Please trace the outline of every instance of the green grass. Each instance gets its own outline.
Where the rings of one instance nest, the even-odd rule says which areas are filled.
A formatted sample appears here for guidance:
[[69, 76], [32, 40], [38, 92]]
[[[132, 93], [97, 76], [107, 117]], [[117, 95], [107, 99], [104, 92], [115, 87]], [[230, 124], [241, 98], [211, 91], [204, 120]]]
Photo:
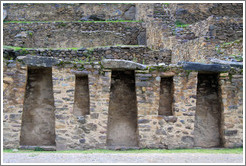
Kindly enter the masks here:
[[50, 22], [59, 23], [84, 23], [82, 22], [91, 23], [113, 23], [128, 22], [142, 22], [144, 21], [132, 20], [118, 20], [114, 21], [110, 20], [105, 20], [107, 21], [4, 21], [4, 23], [52, 23]]
[[[22, 50], [22, 51], [26, 50], [41, 49], [56, 50], [77, 50], [82, 48], [83, 47], [78, 48], [72, 47], [74, 48], [27, 48], [21, 47], [7, 46], [3, 46], [4, 49], [14, 49], [12, 50], [17, 51]], [[137, 47], [140, 45], [120, 45], [116, 44], [118, 45], [105, 46], [101, 46], [91, 47], [86, 48], [87, 50], [92, 51], [97, 48], [100, 48], [113, 47], [123, 46], [128, 47]]]
[[178, 27], [184, 28], [190, 25], [191, 24], [186, 24], [178, 20], [175, 22], [175, 26]]
[[200, 153], [219, 154], [243, 154], [243, 148], [236, 148], [232, 149], [176, 149], [172, 150], [160, 149], [150, 149], [132, 150], [125, 150], [121, 151], [117, 150], [118, 151], [101, 149], [91, 150], [75, 150], [57, 151], [43, 151], [25, 150], [20, 150], [16, 152], [12, 152], [14, 151], [10, 149], [7, 149], [3, 150], [3, 152], [8, 153], [47, 153], [85, 153], [83, 154], [92, 153]]

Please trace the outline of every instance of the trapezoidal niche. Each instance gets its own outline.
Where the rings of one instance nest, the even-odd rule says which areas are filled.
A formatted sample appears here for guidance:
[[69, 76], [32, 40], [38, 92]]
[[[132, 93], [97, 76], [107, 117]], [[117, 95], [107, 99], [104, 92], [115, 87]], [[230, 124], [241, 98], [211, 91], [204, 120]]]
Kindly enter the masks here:
[[28, 72], [26, 88], [22, 118], [22, 123], [20, 141], [20, 145], [39, 146], [48, 146], [55, 145], [55, 118], [54, 109], [55, 111], [54, 102], [53, 90], [52, 77], [52, 68], [36, 67], [28, 67]]
[[137, 116], [137, 108], [136, 97], [135, 82], [135, 78], [134, 71], [112, 71], [111, 88], [110, 100], [109, 105], [108, 125], [107, 146], [110, 147], [138, 147], [138, 139]]

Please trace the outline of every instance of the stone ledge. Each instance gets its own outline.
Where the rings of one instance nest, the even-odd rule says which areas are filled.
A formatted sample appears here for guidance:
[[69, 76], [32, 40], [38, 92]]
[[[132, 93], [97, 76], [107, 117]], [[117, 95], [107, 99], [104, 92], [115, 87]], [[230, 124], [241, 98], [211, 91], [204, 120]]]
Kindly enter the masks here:
[[233, 67], [236, 67], [243, 68], [243, 62], [232, 62], [223, 60], [215, 59], [211, 59], [210, 61], [215, 64], [218, 64], [229, 65]]
[[146, 66], [139, 63], [134, 62], [126, 60], [112, 59], [103, 59], [105, 60], [101, 60], [103, 61], [101, 62], [104, 67], [105, 68], [116, 69], [120, 69], [135, 70], [139, 69], [143, 70], [148, 68]]
[[30, 55], [26, 55], [28, 56], [21, 56], [17, 57], [17, 61], [18, 60], [25, 64], [29, 66], [45, 67], [53, 67], [51, 66], [56, 65], [60, 63], [60, 60], [50, 57], [36, 56]]
[[184, 70], [192, 70], [199, 71], [216, 72], [222, 72], [229, 71], [230, 69], [230, 65], [222, 64], [207, 64], [192, 62], [178, 62], [179, 66], [180, 64]]

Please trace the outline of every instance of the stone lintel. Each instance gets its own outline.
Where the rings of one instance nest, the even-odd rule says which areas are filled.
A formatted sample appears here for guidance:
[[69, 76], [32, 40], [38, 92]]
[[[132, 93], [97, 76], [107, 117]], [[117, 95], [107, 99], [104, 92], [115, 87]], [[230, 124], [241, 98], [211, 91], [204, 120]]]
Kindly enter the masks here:
[[215, 64], [222, 64], [229, 65], [233, 67], [243, 68], [243, 62], [234, 62], [222, 60], [216, 59], [211, 59], [210, 61]]
[[147, 67], [145, 65], [138, 63], [126, 60], [112, 59], [104, 59], [103, 61], [102, 59], [102, 64], [104, 67], [105, 68], [114, 69], [118, 69], [133, 70], [141, 69], [142, 70], [147, 69]]
[[72, 73], [76, 75], [82, 76], [86, 76], [90, 73], [88, 71], [84, 70], [83, 71], [71, 70], [71, 74]]
[[29, 55], [25, 56], [21, 56], [17, 57], [17, 59], [26, 65], [30, 66], [45, 67], [51, 67], [57, 64], [59, 64], [60, 60], [56, 59], [57, 58], [48, 57], [38, 56], [32, 55]]
[[222, 72], [229, 71], [231, 67], [229, 66], [231, 65], [223, 64], [206, 64], [194, 62], [180, 62], [177, 64], [181, 64], [183, 69], [186, 70], [204, 71], [209, 72]]

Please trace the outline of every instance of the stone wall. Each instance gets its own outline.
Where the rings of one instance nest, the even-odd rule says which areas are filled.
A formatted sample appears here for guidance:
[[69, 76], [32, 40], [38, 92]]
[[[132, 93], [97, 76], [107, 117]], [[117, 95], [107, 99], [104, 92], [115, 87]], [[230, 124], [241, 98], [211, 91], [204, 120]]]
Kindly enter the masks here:
[[4, 65], [3, 68], [3, 118], [2, 116], [3, 124], [3, 136], [4, 134], [3, 142], [4, 148], [16, 148], [20, 146], [20, 135], [22, 120], [23, 106], [25, 92], [25, 88], [27, 75], [27, 68], [18, 64], [14, 63], [11, 65], [7, 65], [9, 66]]
[[196, 21], [204, 20], [208, 17], [212, 15], [217, 16], [221, 16], [238, 17], [242, 17], [243, 15], [243, 4], [241, 3], [171, 3], [170, 2], [169, 7], [174, 18], [184, 23], [189, 23], [187, 24], [198, 22]]
[[[52, 85], [49, 96], [54, 96], [54, 119], [55, 125], [50, 129], [55, 132], [55, 150], [84, 149], [104, 149], [111, 148], [115, 149], [136, 148], [163, 148], [167, 149], [205, 147], [217, 146], [229, 148], [243, 146], [243, 71], [241, 62], [243, 61], [243, 44], [242, 36], [243, 32], [242, 9], [241, 4], [178, 4], [136, 4], [136, 9], [134, 4], [44, 4], [39, 6], [28, 4], [5, 4], [6, 11], [17, 10], [18, 18], [11, 11], [6, 20], [35, 21], [38, 16], [44, 22], [4, 23], [4, 44], [17, 47], [4, 47], [3, 54], [4, 59], [3, 68], [3, 148], [19, 148], [22, 143], [21, 138], [25, 124], [27, 109], [36, 110], [30, 106], [33, 102], [28, 99], [30, 84], [35, 85], [40, 84], [31, 83], [28, 74], [28, 69], [35, 67], [47, 67], [52, 68]], [[195, 129], [206, 120], [215, 122], [217, 133], [210, 133], [207, 142], [212, 143], [216, 139], [216, 144], [203, 145], [198, 143], [201, 133]], [[78, 22], [78, 20], [100, 20], [109, 19], [113, 20], [126, 19], [126, 16], [133, 19], [141, 20], [145, 22]], [[230, 61], [229, 65], [211, 64], [211, 58]], [[193, 25], [179, 27], [173, 24], [177, 19]], [[200, 77], [203, 72], [215, 76], [218, 80], [213, 79], [207, 80]], [[168, 114], [161, 115], [160, 109], [168, 104]], [[63, 22], [45, 22], [49, 18], [53, 20], [63, 20]], [[78, 98], [86, 98], [85, 102], [79, 105]], [[124, 44], [138, 45], [143, 43], [148, 46], [130, 46]], [[83, 82], [78, 83], [78, 76], [83, 76]], [[167, 85], [162, 82], [168, 79], [172, 79]], [[116, 45], [120, 46], [95, 47], [95, 46]], [[202, 116], [206, 107], [207, 116]], [[26, 140], [25, 145], [31, 145], [30, 141]], [[17, 48], [24, 47], [40, 47], [38, 48]], [[189, 20], [185, 20], [183, 16], [188, 16]], [[117, 133], [124, 134], [117, 138]], [[211, 122], [209, 126], [205, 127], [212, 129]], [[45, 5], [46, 11], [41, 13]], [[169, 100], [162, 98], [167, 95]], [[63, 46], [68, 49], [57, 48]], [[216, 114], [216, 118], [210, 116]], [[54, 8], [56, 12], [51, 12]], [[217, 16], [208, 16], [212, 14]]]
[[220, 76], [221, 95], [222, 101], [222, 120], [223, 124], [222, 129], [222, 135], [223, 133], [222, 141], [224, 146], [229, 148], [234, 147], [238, 147], [242, 146], [243, 142], [242, 138], [243, 136], [243, 75], [238, 74], [234, 73], [221, 73]]
[[[196, 111], [197, 89], [197, 72], [184, 71], [181, 67], [172, 65], [165, 69], [152, 67], [147, 70], [136, 70], [135, 79], [137, 109], [138, 143], [138, 148], [190, 148], [194, 147], [194, 128]], [[52, 67], [53, 88], [55, 108], [55, 120], [56, 150], [69, 149], [80, 149], [107, 148], [107, 135], [110, 95], [111, 74], [112, 70], [104, 68], [99, 65], [84, 65], [85, 70], [88, 75], [90, 110], [89, 115], [77, 116], [73, 113], [74, 106], [75, 78], [75, 74], [74, 70], [82, 70], [78, 68], [76, 69], [68, 64], [62, 67]], [[229, 72], [220, 74], [220, 78], [219, 83], [221, 88], [222, 112], [221, 125], [223, 147], [238, 147], [242, 146], [243, 118], [242, 113], [243, 109], [242, 90], [242, 74]], [[19, 144], [24, 95], [26, 73], [25, 68], [18, 70], [22, 67], [16, 68], [15, 63], [9, 63], [4, 69], [4, 148], [17, 148]], [[169, 116], [158, 115], [160, 98], [160, 85], [162, 77], [173, 77], [173, 105], [172, 109], [173, 115]], [[14, 80], [19, 80], [15, 84]], [[14, 94], [19, 96], [13, 97]], [[11, 101], [16, 99], [19, 101]], [[13, 86], [17, 88], [8, 87]], [[14, 73], [15, 70], [19, 71]]]
[[50, 3], [24, 3], [26, 4], [20, 3], [4, 3], [3, 7], [7, 12], [7, 16], [5, 21], [66, 21], [93, 20], [99, 20], [97, 19], [106, 20], [135, 20], [135, 4], [126, 4], [120, 3], [116, 4], [100, 3], [62, 3], [58, 4]]
[[[190, 61], [195, 62], [210, 63], [210, 58], [225, 59], [229, 60], [230, 56], [234, 55], [234, 58], [238, 59], [242, 59], [242, 39], [243, 35], [242, 18], [218, 17], [211, 16], [204, 20], [188, 26], [189, 27], [176, 28], [175, 32], [173, 36], [169, 36], [167, 40], [164, 40], [164, 44], [166, 48], [172, 50], [172, 63], [176, 63], [180, 61]], [[234, 48], [228, 48], [228, 46], [231, 46], [234, 45]]]
[[123, 45], [140, 45], [143, 44], [137, 41], [144, 41], [144, 39], [139, 39], [141, 38], [140, 33], [144, 33], [145, 29], [143, 28], [141, 23], [135, 22], [95, 22], [49, 22], [37, 23], [4, 23], [4, 29], [3, 33], [4, 39], [4, 45], [11, 46], [31, 48], [72, 48], [91, 47], [100, 46]]
[[25, 56], [29, 54], [32, 55], [46, 57], [51, 57], [62, 60], [64, 62], [68, 61], [68, 62], [72, 61], [79, 62], [89, 62], [100, 61], [103, 59], [120, 59], [129, 60], [144, 64], [149, 64], [164, 63], [169, 64], [171, 61], [171, 51], [166, 49], [160, 50], [152, 50], [145, 46], [116, 46], [112, 47], [100, 47], [92, 49], [87, 49], [83, 48], [75, 50], [69, 49], [21, 49], [16, 51], [10, 48], [11, 49], [5, 48], [3, 54], [6, 59], [14, 59], [19, 56]]

